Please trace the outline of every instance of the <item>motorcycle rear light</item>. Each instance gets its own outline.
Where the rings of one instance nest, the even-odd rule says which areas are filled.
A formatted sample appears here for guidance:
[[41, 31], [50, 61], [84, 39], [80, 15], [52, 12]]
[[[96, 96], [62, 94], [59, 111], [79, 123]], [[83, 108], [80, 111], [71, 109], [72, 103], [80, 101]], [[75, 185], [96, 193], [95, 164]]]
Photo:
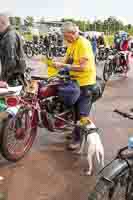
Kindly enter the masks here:
[[9, 106], [13, 107], [17, 105], [18, 105], [19, 101], [19, 98], [17, 97], [8, 97], [7, 96], [6, 101], [7, 106]]

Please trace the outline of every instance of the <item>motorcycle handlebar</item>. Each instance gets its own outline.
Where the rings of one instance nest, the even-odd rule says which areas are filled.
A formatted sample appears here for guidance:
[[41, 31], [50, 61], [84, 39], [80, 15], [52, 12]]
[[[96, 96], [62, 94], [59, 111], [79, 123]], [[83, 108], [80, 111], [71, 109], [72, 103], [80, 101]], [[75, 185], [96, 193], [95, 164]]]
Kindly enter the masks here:
[[59, 79], [63, 80], [64, 79], [72, 79], [77, 78], [75, 76], [71, 75], [62, 75], [58, 74], [58, 75], [52, 77], [48, 79], [47, 80], [48, 83], [54, 80]]

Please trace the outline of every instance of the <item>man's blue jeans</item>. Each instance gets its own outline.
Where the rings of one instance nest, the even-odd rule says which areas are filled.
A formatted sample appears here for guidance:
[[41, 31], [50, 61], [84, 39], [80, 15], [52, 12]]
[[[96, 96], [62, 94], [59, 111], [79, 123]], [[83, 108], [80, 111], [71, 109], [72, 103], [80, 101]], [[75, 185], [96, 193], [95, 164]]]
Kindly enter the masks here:
[[[87, 115], [88, 117], [92, 106], [92, 96], [89, 96], [88, 93], [89, 89], [91, 91], [94, 86], [95, 85], [88, 85], [86, 86], [81, 86], [80, 89], [81, 93], [80, 91], [80, 96], [75, 105], [76, 117], [76, 121], [80, 120], [80, 118], [85, 116], [86, 117]], [[78, 127], [75, 127], [73, 131], [73, 138], [75, 142], [81, 141], [80, 140], [80, 131]]]

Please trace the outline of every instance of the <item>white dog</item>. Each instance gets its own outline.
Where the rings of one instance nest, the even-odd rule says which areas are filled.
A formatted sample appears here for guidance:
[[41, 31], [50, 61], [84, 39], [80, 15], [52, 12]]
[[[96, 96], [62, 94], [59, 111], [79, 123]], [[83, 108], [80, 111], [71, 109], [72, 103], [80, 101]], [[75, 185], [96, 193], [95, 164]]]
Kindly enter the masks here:
[[[102, 164], [103, 167], [104, 165], [104, 150], [99, 134], [96, 132], [90, 134], [88, 134], [87, 137], [84, 135], [83, 134], [83, 138], [80, 149], [77, 153], [79, 154], [83, 154], [83, 153], [85, 149], [86, 144], [87, 146], [87, 160], [89, 165], [89, 169], [86, 173], [86, 175], [90, 175], [92, 174], [93, 166], [93, 160], [95, 155], [97, 160], [97, 162]], [[90, 124], [89, 124], [85, 127], [89, 129], [93, 128], [97, 128], [96, 127], [93, 122], [90, 121]]]

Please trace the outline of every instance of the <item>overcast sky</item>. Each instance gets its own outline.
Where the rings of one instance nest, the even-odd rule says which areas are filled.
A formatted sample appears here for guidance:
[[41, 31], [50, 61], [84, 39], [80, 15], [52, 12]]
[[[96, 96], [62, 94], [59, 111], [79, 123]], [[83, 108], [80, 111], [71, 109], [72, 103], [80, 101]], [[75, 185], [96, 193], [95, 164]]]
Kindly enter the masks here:
[[125, 22], [133, 24], [133, 0], [128, 0], [124, 1], [120, 0], [1, 0], [0, 11], [6, 10], [10, 11], [13, 15], [24, 16], [43, 16], [46, 18], [50, 17], [54, 18], [63, 17], [70, 17], [94, 19], [100, 17], [105, 18], [109, 16], [116, 16], [123, 19]]

